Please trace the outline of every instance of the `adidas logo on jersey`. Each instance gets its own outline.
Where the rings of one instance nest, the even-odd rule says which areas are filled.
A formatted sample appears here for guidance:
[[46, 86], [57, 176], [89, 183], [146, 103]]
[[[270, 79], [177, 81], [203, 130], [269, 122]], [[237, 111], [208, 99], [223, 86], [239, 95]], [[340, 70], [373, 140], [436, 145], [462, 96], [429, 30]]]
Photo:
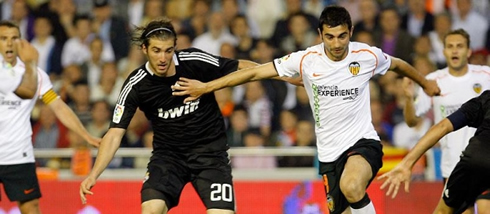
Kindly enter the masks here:
[[180, 117], [184, 115], [186, 115], [193, 112], [197, 109], [198, 109], [199, 99], [194, 101], [188, 102], [185, 104], [181, 106], [173, 108], [174, 109], [165, 110], [165, 111], [161, 108], [158, 109], [158, 117], [165, 119], [167, 119], [171, 118], [171, 119]]

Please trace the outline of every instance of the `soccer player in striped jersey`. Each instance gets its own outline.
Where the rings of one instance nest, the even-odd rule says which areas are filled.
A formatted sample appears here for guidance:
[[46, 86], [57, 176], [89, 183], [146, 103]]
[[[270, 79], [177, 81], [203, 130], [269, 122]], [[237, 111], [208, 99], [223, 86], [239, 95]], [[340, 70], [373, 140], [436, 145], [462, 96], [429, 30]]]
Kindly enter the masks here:
[[337, 6], [328, 6], [321, 13], [318, 31], [322, 39], [323, 43], [313, 46], [302, 51], [295, 52], [266, 64], [236, 72], [214, 81], [204, 83], [186, 78], [181, 78], [174, 87], [174, 95], [191, 95], [184, 100], [191, 101], [212, 91], [250, 81], [279, 76], [301, 76], [309, 99], [315, 121], [315, 129], [320, 167], [319, 173], [323, 176], [330, 213], [336, 214], [344, 212], [350, 205], [352, 214], [368, 214], [375, 213], [374, 207], [366, 192], [368, 186], [382, 165], [382, 147], [378, 136], [371, 122], [369, 85], [369, 81], [375, 74], [385, 74], [389, 69], [414, 80], [423, 87], [426, 93], [433, 96], [440, 92], [435, 81], [427, 80], [411, 66], [403, 60], [385, 54], [378, 48], [355, 42], [350, 42], [353, 30], [350, 16], [345, 8]]
[[[404, 80], [406, 102], [404, 108], [404, 115], [406, 123], [410, 126], [414, 126], [421, 117], [431, 109], [433, 109], [434, 117], [434, 122], [437, 123], [461, 107], [463, 103], [479, 95], [484, 91], [490, 89], [490, 67], [477, 65], [468, 64], [468, 60], [471, 55], [470, 42], [470, 38], [467, 32], [462, 29], [458, 29], [452, 31], [445, 35], [443, 51], [447, 62], [448, 67], [433, 72], [427, 75], [427, 79], [436, 80], [441, 90], [441, 96], [434, 97], [430, 97], [425, 94], [419, 89], [417, 95], [414, 100], [414, 93], [409, 80]], [[446, 183], [448, 177], [460, 159], [462, 152], [468, 144], [469, 139], [474, 135], [476, 129], [471, 127], [464, 127], [447, 135], [441, 139], [440, 143], [442, 153], [441, 168], [444, 183]], [[483, 214], [490, 209], [490, 190], [484, 195], [479, 196], [477, 201], [478, 213]], [[471, 206], [466, 213], [473, 213], [473, 206]]]
[[[100, 139], [92, 137], [86, 130], [73, 112], [59, 97], [53, 90], [49, 77], [44, 71], [36, 67], [37, 51], [23, 40], [19, 45], [20, 33], [18, 26], [8, 21], [0, 21], [0, 50], [2, 67], [0, 71], [0, 139], [0, 181], [3, 185], [8, 198], [12, 201], [17, 201], [21, 213], [40, 213], [39, 202], [41, 194], [37, 177], [32, 141], [32, 133], [30, 120], [31, 112], [38, 99], [50, 107], [63, 124], [73, 131], [81, 136], [92, 145], [98, 146]], [[26, 75], [35, 75], [29, 81], [30, 86], [26, 86]], [[17, 59], [18, 54], [22, 59]]]
[[235, 212], [235, 202], [231, 171], [227, 150], [229, 149], [225, 132], [224, 120], [213, 94], [208, 94], [191, 102], [184, 103], [184, 97], [172, 96], [171, 86], [176, 84], [179, 78], [184, 77], [195, 79], [205, 82], [216, 79], [236, 70], [258, 65], [252, 61], [230, 59], [212, 55], [198, 49], [192, 48], [176, 51], [176, 33], [169, 19], [165, 18], [149, 22], [146, 26], [136, 28], [132, 41], [140, 46], [148, 61], [132, 72], [126, 80], [122, 88], [114, 111], [110, 128], [102, 140], [94, 166], [86, 179], [80, 185], [80, 196], [84, 204], [86, 201], [86, 194], [94, 194], [90, 190], [95, 184], [96, 180], [108, 165], [119, 146], [122, 138], [137, 108], [143, 111], [150, 122], [154, 131], [153, 150], [147, 169], [147, 173], [141, 191], [141, 205], [142, 213], [166, 213], [178, 204], [182, 189], [189, 181], [193, 185], [207, 209], [207, 214], [230, 214]]

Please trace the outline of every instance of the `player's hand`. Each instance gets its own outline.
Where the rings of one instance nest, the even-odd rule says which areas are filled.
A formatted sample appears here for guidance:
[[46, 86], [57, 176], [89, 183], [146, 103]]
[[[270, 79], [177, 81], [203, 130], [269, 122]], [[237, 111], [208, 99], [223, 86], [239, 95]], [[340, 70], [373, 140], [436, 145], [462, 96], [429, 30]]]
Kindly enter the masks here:
[[411, 169], [407, 167], [405, 167], [401, 164], [398, 164], [397, 166], [390, 171], [378, 177], [378, 180], [382, 180], [386, 179], [381, 186], [380, 189], [383, 189], [388, 186], [388, 190], [387, 190], [386, 194], [388, 197], [391, 193], [394, 199], [398, 192], [401, 183], [405, 183], [405, 191], [409, 193], [409, 187], [411, 176]]
[[80, 191], [79, 191], [82, 204], [86, 204], [87, 200], [86, 199], [86, 194], [93, 195], [93, 193], [94, 192], [90, 191], [92, 187], [96, 184], [96, 179], [93, 178], [89, 176], [83, 180], [80, 186]]
[[404, 77], [402, 83], [403, 93], [406, 98], [412, 99], [414, 96], [414, 84], [412, 80], [410, 78]]
[[424, 91], [427, 95], [432, 96], [439, 96], [441, 91], [437, 84], [438, 83], [434, 80], [427, 80], [427, 81], [424, 87]]
[[14, 43], [17, 53], [20, 59], [26, 64], [34, 64], [34, 66], [37, 62], [39, 57], [39, 53], [38, 52], [27, 40], [23, 39], [16, 39]]
[[199, 81], [182, 77], [176, 82], [176, 84], [172, 86], [171, 87], [173, 91], [172, 95], [177, 96], [183, 96], [187, 95], [190, 97], [185, 98], [184, 103], [185, 103], [196, 100], [201, 96], [206, 93], [207, 93], [206, 88], [206, 84]]
[[89, 144], [93, 146], [98, 148], [99, 147], [102, 140], [101, 138], [96, 137], [89, 135], [90, 136], [86, 139]]

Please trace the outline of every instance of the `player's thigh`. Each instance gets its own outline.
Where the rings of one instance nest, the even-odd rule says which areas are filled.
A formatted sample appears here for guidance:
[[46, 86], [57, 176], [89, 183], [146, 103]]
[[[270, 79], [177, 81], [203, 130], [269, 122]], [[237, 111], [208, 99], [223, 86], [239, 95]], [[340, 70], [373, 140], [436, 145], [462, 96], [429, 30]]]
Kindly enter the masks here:
[[6, 165], [0, 166], [0, 171], [2, 172], [0, 176], [6, 193], [9, 199], [12, 201], [26, 202], [37, 199], [41, 197], [41, 193], [39, 184], [36, 172], [36, 168], [34, 163], [24, 163], [26, 164]]
[[142, 214], [150, 214], [157, 213], [166, 214], [168, 211], [168, 209], [164, 200], [157, 199], [154, 199], [143, 202], [141, 205]]
[[161, 200], [165, 201], [166, 206], [170, 209], [178, 205], [181, 193], [184, 187], [190, 180], [190, 174], [186, 166], [179, 160], [169, 157], [155, 159], [148, 164], [148, 170], [141, 192], [141, 202], [143, 205], [146, 201], [155, 200]]
[[[344, 170], [341, 177], [340, 184], [342, 191], [347, 188], [349, 190], [362, 188], [361, 189], [365, 190], [369, 182], [373, 176], [371, 166], [363, 156], [359, 155], [354, 155], [349, 157], [345, 165]], [[364, 195], [360, 196], [363, 197]]]
[[235, 210], [235, 196], [233, 182], [232, 183], [231, 167], [229, 163], [227, 155], [222, 154], [218, 154], [214, 156], [199, 157], [199, 161], [200, 169], [193, 168], [196, 172], [193, 176], [192, 184], [198, 193], [206, 208], [210, 209]]

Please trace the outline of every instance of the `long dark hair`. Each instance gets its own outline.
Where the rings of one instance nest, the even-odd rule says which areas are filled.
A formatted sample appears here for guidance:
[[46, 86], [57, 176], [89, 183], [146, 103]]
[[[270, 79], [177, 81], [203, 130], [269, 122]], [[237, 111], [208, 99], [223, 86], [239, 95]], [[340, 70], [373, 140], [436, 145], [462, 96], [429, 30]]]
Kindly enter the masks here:
[[147, 25], [138, 27], [135, 29], [131, 38], [132, 43], [140, 47], [144, 46], [148, 47], [150, 38], [154, 38], [162, 40], [173, 39], [174, 41], [174, 45], [176, 45], [176, 41], [177, 39], [175, 30], [172, 24], [170, 19], [164, 17], [164, 18], [157, 19], [150, 22]]

